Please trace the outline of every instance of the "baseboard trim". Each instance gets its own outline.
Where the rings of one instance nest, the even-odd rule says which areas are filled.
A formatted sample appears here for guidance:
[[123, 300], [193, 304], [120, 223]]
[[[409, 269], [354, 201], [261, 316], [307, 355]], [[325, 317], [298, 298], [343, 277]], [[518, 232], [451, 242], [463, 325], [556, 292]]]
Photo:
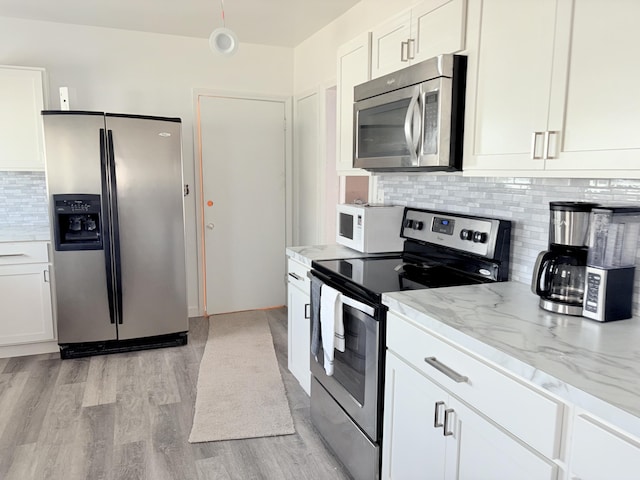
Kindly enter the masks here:
[[0, 346], [0, 358], [16, 357], [21, 356], [42, 354], [55, 353], [59, 353], [59, 349], [57, 341], [50, 341], [48, 342], [43, 342], [24, 344], [16, 345]]

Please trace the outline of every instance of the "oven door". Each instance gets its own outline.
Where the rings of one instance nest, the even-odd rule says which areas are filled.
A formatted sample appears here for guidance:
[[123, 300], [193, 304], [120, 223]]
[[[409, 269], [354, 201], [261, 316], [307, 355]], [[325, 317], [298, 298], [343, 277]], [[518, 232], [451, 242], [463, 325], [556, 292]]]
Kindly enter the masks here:
[[[343, 291], [342, 295], [343, 307], [343, 318], [345, 338], [345, 352], [336, 351], [334, 353], [334, 370], [331, 376], [327, 375], [324, 366], [324, 353], [321, 347], [317, 357], [311, 356], [311, 372], [313, 376], [336, 401], [345, 412], [374, 443], [379, 442], [381, 435], [382, 367], [381, 363], [383, 352], [384, 322], [379, 320], [384, 313], [383, 306], [374, 307], [348, 296]], [[331, 284], [335, 288], [342, 291], [337, 285]]]

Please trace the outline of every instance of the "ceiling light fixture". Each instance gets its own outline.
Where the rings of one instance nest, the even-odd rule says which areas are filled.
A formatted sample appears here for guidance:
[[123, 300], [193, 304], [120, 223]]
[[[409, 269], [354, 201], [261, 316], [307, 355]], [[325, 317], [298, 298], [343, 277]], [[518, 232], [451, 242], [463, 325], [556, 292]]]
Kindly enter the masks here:
[[222, 15], [223, 27], [215, 29], [211, 34], [209, 38], [209, 43], [211, 50], [215, 53], [226, 55], [231, 55], [237, 51], [238, 47], [238, 39], [234, 32], [226, 27], [225, 13], [224, 8], [224, 0], [220, 0]]

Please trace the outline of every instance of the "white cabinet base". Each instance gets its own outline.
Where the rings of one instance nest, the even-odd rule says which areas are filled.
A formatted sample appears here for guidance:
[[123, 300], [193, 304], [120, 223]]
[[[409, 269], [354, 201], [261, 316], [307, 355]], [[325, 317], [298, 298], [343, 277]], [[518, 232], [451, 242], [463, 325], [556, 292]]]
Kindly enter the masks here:
[[59, 353], [59, 347], [57, 341], [50, 341], [46, 342], [41, 342], [26, 344], [14, 345], [0, 346], [0, 358], [5, 358], [32, 355], [56, 353]]

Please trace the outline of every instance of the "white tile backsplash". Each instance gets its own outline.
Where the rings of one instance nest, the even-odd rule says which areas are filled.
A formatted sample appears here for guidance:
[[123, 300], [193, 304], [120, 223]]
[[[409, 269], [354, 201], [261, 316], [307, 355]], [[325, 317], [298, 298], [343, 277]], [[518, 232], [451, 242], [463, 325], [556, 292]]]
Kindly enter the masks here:
[[[604, 204], [631, 204], [640, 205], [640, 180], [620, 179], [523, 178], [517, 177], [498, 178], [488, 177], [463, 177], [459, 175], [419, 175], [387, 174], [378, 176], [378, 191], [383, 197], [385, 203], [507, 219], [513, 221], [510, 280], [530, 284], [536, 254], [547, 247], [549, 222], [549, 201], [592, 201]], [[639, 300], [640, 294], [640, 274], [635, 277], [634, 312], [640, 314]], [[640, 267], [640, 258], [637, 254], [636, 265]]]
[[6, 172], [0, 171], [0, 231], [19, 228], [24, 226], [48, 228], [48, 207], [45, 172]]

